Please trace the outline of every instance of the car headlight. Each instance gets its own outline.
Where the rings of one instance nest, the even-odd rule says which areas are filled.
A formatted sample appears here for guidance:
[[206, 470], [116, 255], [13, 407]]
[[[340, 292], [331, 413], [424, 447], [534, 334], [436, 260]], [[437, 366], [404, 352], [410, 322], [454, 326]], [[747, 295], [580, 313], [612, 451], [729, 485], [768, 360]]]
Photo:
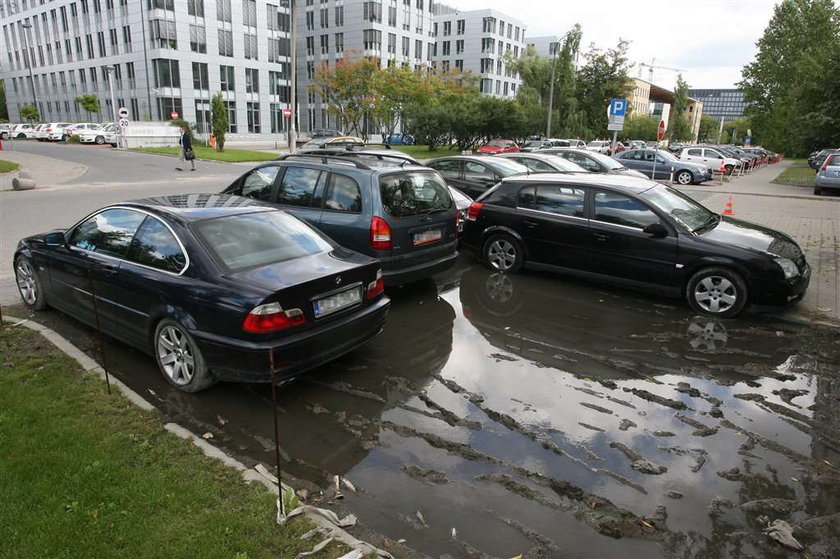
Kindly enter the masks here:
[[781, 257], [777, 257], [773, 259], [776, 263], [782, 270], [786, 279], [795, 277], [799, 275], [799, 271], [795, 263], [791, 260], [787, 258]]

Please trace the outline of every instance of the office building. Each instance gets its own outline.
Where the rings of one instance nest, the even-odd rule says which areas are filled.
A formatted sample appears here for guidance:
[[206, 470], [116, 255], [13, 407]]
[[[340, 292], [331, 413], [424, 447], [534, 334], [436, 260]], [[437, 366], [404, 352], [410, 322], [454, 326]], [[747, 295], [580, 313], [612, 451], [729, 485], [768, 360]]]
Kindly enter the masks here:
[[521, 83], [520, 77], [505, 64], [505, 57], [508, 52], [513, 58], [517, 58], [524, 52], [526, 27], [522, 22], [495, 10], [490, 9], [467, 11], [459, 11], [446, 6], [439, 6], [434, 19], [434, 34], [436, 41], [433, 60], [437, 68], [442, 71], [455, 70], [472, 72], [480, 78], [479, 87], [482, 94], [504, 97], [515, 97], [517, 89]]
[[[639, 78], [632, 78], [632, 87], [628, 99], [630, 110], [630, 115], [649, 115], [659, 120], [665, 121], [667, 127], [675, 95], [674, 91], [659, 86]], [[705, 109], [704, 103], [690, 95], [683, 115], [688, 121], [691, 131], [691, 139], [696, 142], [699, 134], [700, 121]]]
[[747, 104], [745, 100], [743, 92], [737, 89], [693, 89], [689, 90], [689, 96], [702, 102], [704, 107], [703, 113], [710, 116], [720, 121], [723, 118], [726, 122], [738, 119], [744, 118]]
[[536, 54], [542, 57], [552, 57], [554, 56], [556, 45], [560, 42], [560, 37], [556, 35], [552, 35], [550, 36], [528, 37], [526, 44], [527, 47], [533, 47]]

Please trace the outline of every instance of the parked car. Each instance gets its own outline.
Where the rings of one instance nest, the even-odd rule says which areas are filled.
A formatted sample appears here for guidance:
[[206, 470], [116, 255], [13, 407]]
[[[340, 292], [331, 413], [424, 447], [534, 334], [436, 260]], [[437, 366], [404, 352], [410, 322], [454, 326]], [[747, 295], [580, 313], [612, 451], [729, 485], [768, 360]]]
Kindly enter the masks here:
[[809, 159], [809, 166], [815, 170], [820, 169], [829, 155], [840, 153], [840, 149], [824, 149], [819, 152], [815, 155]]
[[80, 135], [82, 131], [86, 131], [93, 130], [98, 128], [102, 125], [98, 123], [74, 123], [64, 129], [64, 134], [66, 138], [73, 135]]
[[456, 206], [459, 213], [458, 228], [458, 234], [460, 235], [463, 231], [466, 215], [469, 208], [473, 201], [473, 199], [453, 187], [449, 186], [450, 194]]
[[384, 325], [389, 305], [382, 282], [380, 266], [376, 260], [343, 248], [295, 217], [249, 199], [195, 194], [141, 200], [106, 206], [64, 231], [55, 231], [22, 239], [14, 253], [14, 268], [21, 297], [29, 308], [42, 309], [49, 305], [124, 342], [153, 354], [165, 379], [180, 391], [197, 392], [221, 380], [270, 382], [269, 362], [272, 356], [277, 380], [289, 379], [352, 350], [377, 334]]
[[315, 227], [343, 246], [380, 260], [386, 285], [400, 285], [427, 278], [451, 266], [457, 258], [458, 212], [445, 182], [438, 173], [431, 169], [400, 160], [387, 160], [368, 155], [345, 151], [341, 156], [307, 153], [286, 156], [281, 159], [260, 165], [244, 174], [225, 189], [222, 193], [246, 196], [285, 210]]
[[80, 131], [79, 136], [81, 143], [93, 143], [100, 145], [107, 143], [116, 148], [116, 142], [117, 126], [112, 123], [105, 123], [96, 128], [84, 130]]
[[396, 133], [384, 137], [384, 143], [391, 145], [415, 145], [415, 137], [401, 133]]
[[611, 143], [610, 141], [597, 140], [593, 140], [588, 143], [586, 147], [587, 150], [594, 151], [599, 153], [606, 154], [609, 152]]
[[840, 190], [840, 150], [837, 150], [833, 153], [828, 155], [817, 172], [815, 181], [814, 194], [821, 195], [823, 190]]
[[591, 172], [603, 174], [624, 174], [641, 178], [647, 178], [642, 173], [630, 169], [617, 160], [601, 153], [575, 148], [553, 148], [548, 150], [544, 150], [544, 153], [556, 155], [564, 158]]
[[348, 136], [337, 136], [333, 137], [326, 137], [314, 139], [306, 143], [298, 149], [302, 152], [315, 149], [330, 148], [338, 148], [350, 146], [364, 146], [365, 144], [364, 140], [360, 137]]
[[311, 136], [312, 139], [321, 138], [327, 138], [339, 136], [343, 135], [341, 132], [335, 129], [326, 129], [323, 128], [319, 129], [313, 129]]
[[34, 136], [35, 129], [37, 125], [26, 123], [22, 123], [20, 124], [16, 124], [12, 130], [11, 135], [13, 137], [19, 139], [33, 138]]
[[726, 156], [722, 151], [716, 148], [697, 146], [691, 147], [684, 147], [678, 156], [682, 160], [702, 164], [710, 167], [716, 172], [723, 163], [726, 175], [730, 175], [741, 166], [741, 160]]
[[507, 178], [471, 205], [461, 243], [475, 251], [492, 270], [514, 273], [526, 265], [568, 273], [597, 281], [607, 281], [686, 299], [695, 312], [721, 317], [735, 316], [749, 303], [783, 303], [802, 299], [810, 281], [810, 269], [799, 246], [785, 233], [716, 214], [675, 189], [643, 179], [611, 175], [525, 175]]
[[47, 141], [47, 136], [46, 129], [49, 125], [46, 123], [41, 123], [36, 125], [32, 134], [31, 137], [39, 141]]
[[534, 153], [516, 153], [500, 154], [493, 157], [501, 157], [523, 165], [528, 168], [531, 173], [543, 173], [560, 172], [565, 173], [576, 172], [585, 173], [590, 172], [574, 163], [562, 157], [545, 153], [536, 152]]
[[647, 148], [647, 145], [645, 141], [639, 140], [630, 140], [628, 145], [628, 149], [638, 149]]
[[526, 174], [530, 171], [524, 165], [498, 157], [490, 157], [470, 155], [461, 155], [457, 156], [446, 156], [425, 161], [427, 166], [438, 171], [448, 184], [474, 199], [482, 194], [505, 177], [520, 174]]
[[0, 140], [5, 140], [11, 137], [12, 130], [14, 126], [13, 124], [0, 124]]
[[[334, 157], [347, 157], [362, 161], [371, 166], [392, 166], [396, 163], [409, 163], [415, 165], [423, 165], [415, 158], [399, 150], [371, 148], [366, 146], [359, 146], [351, 145], [343, 147], [331, 147], [309, 150], [302, 152], [308, 155], [320, 155]], [[277, 160], [282, 160], [288, 156], [284, 154], [278, 157]]]
[[713, 176], [712, 170], [707, 166], [678, 159], [668, 152], [663, 150], [641, 149], [633, 149], [616, 155], [615, 158], [629, 168], [639, 171], [647, 177], [656, 180], [673, 180], [681, 185], [698, 184], [707, 181], [712, 180]]
[[483, 154], [492, 154], [514, 152], [520, 151], [519, 147], [513, 140], [505, 139], [495, 139], [481, 146], [477, 150], [477, 152]]
[[[567, 139], [564, 141], [568, 142], [568, 147], [573, 147], [585, 149], [587, 145], [585, 141], [578, 139]], [[565, 146], [556, 146], [559, 147], [567, 147]]]
[[43, 130], [44, 134], [44, 139], [47, 141], [63, 141], [65, 134], [65, 129], [73, 123], [61, 122], [56, 123], [48, 123]]
[[549, 138], [551, 139], [530, 140], [525, 145], [520, 148], [520, 151], [527, 152], [532, 152], [547, 148], [556, 147], [568, 147], [570, 144], [570, 140]]

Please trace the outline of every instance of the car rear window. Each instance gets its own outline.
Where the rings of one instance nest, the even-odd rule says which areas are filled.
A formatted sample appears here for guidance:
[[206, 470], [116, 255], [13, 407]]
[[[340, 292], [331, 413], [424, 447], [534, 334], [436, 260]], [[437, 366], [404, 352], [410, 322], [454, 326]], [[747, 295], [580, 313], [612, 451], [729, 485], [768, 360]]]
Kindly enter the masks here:
[[380, 178], [380, 189], [383, 207], [393, 217], [406, 217], [431, 211], [448, 209], [454, 206], [448, 187], [437, 173], [417, 171], [386, 175]]
[[332, 246], [315, 231], [301, 221], [283, 212], [264, 212], [244, 215], [235, 215], [198, 221], [191, 225], [194, 231], [216, 260], [231, 270], [238, 270], [291, 260], [318, 253], [332, 250]]

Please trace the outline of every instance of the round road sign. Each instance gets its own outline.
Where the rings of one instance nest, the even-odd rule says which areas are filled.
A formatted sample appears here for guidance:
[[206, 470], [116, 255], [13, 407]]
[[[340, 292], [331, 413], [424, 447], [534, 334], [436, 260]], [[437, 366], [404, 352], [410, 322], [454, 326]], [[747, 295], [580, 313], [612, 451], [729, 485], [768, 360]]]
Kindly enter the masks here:
[[173, 110], [170, 115], [171, 119], [176, 119], [179, 117], [179, 113], [178, 112]]
[[285, 118], [290, 118], [292, 114], [292, 110], [287, 108], [282, 110], [282, 113]]
[[129, 120], [126, 118], [121, 118], [118, 123], [120, 127], [125, 128], [129, 126]]
[[118, 111], [118, 115], [122, 118], [124, 119], [128, 117], [129, 116], [129, 112], [127, 108], [123, 107], [120, 107]]
[[664, 139], [665, 131], [665, 125], [666, 127], [664, 120], [660, 120], [657, 133], [658, 140], [660, 140]]

